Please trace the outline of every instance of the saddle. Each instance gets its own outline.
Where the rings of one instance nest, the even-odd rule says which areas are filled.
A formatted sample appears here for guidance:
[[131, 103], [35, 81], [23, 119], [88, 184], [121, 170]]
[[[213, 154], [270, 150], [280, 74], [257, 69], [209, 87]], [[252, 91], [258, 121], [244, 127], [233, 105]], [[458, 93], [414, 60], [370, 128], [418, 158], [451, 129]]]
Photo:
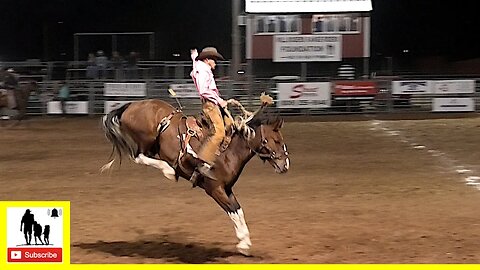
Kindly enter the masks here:
[[[210, 120], [201, 113], [195, 116], [184, 116], [185, 120], [186, 128], [186, 133], [182, 139], [181, 137], [181, 151], [179, 156], [179, 160], [188, 151], [190, 146], [189, 142], [192, 137], [195, 137], [201, 142], [213, 132], [213, 125]], [[177, 113], [182, 112], [179, 110], [175, 110], [167, 116], [163, 118], [157, 126], [157, 130], [158, 134], [162, 133], [167, 129], [170, 124], [171, 118]], [[227, 149], [231, 141], [231, 138], [234, 132], [233, 125], [227, 130], [219, 150], [216, 154], [218, 155]]]
[[[195, 116], [187, 116], [186, 119], [186, 136], [185, 140], [182, 145], [182, 152], [186, 151], [191, 137], [196, 137], [201, 143], [205, 139], [210, 136], [213, 131], [213, 125], [209, 119], [202, 114], [199, 114]], [[225, 131], [225, 135], [219, 149], [218, 149], [216, 154], [219, 155], [227, 149], [231, 141], [231, 138], [233, 134], [233, 124], [230, 128]]]
[[[198, 158], [197, 155], [190, 145], [190, 141], [192, 137], [196, 137], [201, 143], [213, 132], [213, 125], [207, 117], [206, 117], [201, 113], [195, 116], [182, 116], [185, 120], [185, 134], [180, 134], [180, 141], [181, 147], [180, 152], [174, 165], [175, 171], [179, 166], [182, 171], [186, 172], [190, 170], [184, 167], [182, 160], [185, 156], [186, 153], [190, 153], [193, 157]], [[177, 113], [182, 112], [177, 109], [161, 120], [157, 127], [158, 136], [167, 129], [170, 124], [172, 117]], [[233, 125], [227, 130], [223, 140], [216, 154], [218, 155], [227, 149], [231, 141], [231, 138], [234, 132]], [[199, 173], [195, 170], [193, 170], [191, 178], [192, 186], [195, 187]], [[178, 182], [178, 175], [176, 179]]]

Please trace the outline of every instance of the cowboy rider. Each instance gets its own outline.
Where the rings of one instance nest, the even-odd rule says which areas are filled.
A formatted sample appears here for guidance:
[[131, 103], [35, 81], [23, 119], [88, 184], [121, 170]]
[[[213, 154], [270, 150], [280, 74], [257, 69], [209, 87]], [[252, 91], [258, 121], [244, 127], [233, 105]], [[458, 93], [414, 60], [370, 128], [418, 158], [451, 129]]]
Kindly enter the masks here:
[[211, 136], [201, 147], [198, 154], [199, 159], [202, 161], [196, 168], [201, 174], [210, 178], [215, 179], [212, 173], [211, 169], [215, 162], [216, 155], [222, 142], [225, 138], [225, 131], [230, 129], [233, 122], [230, 117], [225, 116], [226, 107], [233, 99], [227, 101], [220, 97], [220, 94], [216, 85], [213, 72], [216, 66], [216, 61], [220, 60], [224, 60], [223, 56], [213, 47], [206, 47], [198, 54], [196, 49], [191, 49], [191, 56], [193, 63], [193, 69], [190, 74], [198, 91], [202, 104], [202, 110], [205, 116], [209, 118], [212, 123], [214, 128], [214, 132]]
[[7, 95], [11, 109], [15, 109], [17, 104], [16, 105], [15, 96], [15, 92], [18, 88], [18, 80], [17, 76], [12, 68], [7, 69], [3, 68], [2, 67], [0, 76], [1, 82], [1, 88], [5, 89], [7, 91]]

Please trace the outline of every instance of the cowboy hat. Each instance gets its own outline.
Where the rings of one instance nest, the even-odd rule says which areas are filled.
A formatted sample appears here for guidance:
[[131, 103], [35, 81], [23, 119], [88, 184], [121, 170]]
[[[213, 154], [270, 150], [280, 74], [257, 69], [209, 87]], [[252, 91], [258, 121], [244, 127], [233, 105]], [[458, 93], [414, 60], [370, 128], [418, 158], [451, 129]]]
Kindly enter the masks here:
[[196, 60], [203, 60], [207, 58], [209, 59], [218, 60], [225, 60], [223, 56], [219, 53], [218, 52], [216, 48], [212, 47], [205, 47], [200, 53], [197, 57]]

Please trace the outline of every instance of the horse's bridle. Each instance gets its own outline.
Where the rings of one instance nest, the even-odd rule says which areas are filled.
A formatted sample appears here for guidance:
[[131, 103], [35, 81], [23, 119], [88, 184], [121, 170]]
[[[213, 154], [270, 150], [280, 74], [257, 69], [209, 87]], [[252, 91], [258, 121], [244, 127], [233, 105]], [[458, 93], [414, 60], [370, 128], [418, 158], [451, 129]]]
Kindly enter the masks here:
[[[279, 154], [274, 151], [267, 145], [268, 141], [264, 136], [263, 127], [263, 125], [260, 126], [261, 143], [261, 147], [257, 150], [249, 144], [249, 149], [253, 152], [263, 160], [267, 160], [269, 159], [273, 160], [277, 159], [277, 160], [281, 159], [281, 154]], [[266, 148], [267, 152], [268, 153], [262, 153], [261, 151]], [[288, 152], [286, 150], [284, 155], [288, 156]]]

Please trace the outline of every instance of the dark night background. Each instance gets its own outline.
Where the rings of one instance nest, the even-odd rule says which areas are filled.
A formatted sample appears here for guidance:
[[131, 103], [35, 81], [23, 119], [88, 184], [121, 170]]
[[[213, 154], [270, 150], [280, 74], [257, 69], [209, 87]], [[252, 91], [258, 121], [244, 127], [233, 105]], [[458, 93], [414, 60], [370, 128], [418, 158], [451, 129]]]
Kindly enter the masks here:
[[[0, 44], [0, 61], [24, 60], [30, 58], [38, 58], [44, 60], [73, 60], [73, 32], [115, 32], [148, 31], [155, 32], [156, 51], [156, 59], [167, 60], [171, 58], [173, 53], [181, 53], [181, 60], [188, 60], [188, 52], [191, 47], [201, 48], [208, 45], [216, 46], [227, 58], [231, 58], [231, 1], [225, 0], [94, 0], [1, 0], [3, 14], [0, 18], [0, 33], [2, 37]], [[371, 56], [384, 57], [401, 55], [406, 48], [412, 57], [435, 56], [443, 56], [452, 61], [480, 57], [477, 42], [480, 24], [474, 2], [455, 2], [411, 0], [373, 0], [371, 39]], [[121, 53], [146, 45], [146, 38], [131, 39], [119, 39]], [[106, 44], [104, 48], [91, 47], [93, 42], [81, 40], [81, 46], [84, 50], [93, 51], [100, 49], [109, 51], [110, 38], [98, 38], [99, 44]], [[87, 51], [80, 51], [80, 60], [85, 60]]]

